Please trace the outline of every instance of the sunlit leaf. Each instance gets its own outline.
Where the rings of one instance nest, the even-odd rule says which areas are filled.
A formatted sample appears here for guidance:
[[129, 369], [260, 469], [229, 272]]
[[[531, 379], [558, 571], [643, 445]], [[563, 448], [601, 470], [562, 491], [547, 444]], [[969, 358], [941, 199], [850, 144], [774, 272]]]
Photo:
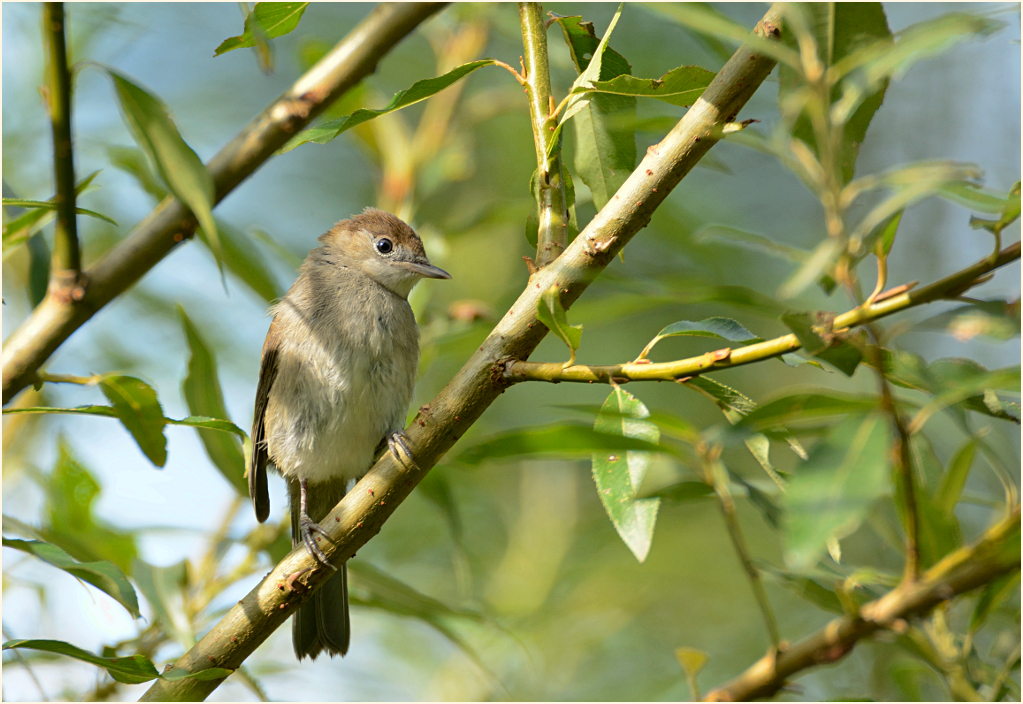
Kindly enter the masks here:
[[494, 63], [492, 59], [483, 59], [462, 65], [441, 76], [416, 82], [409, 88], [394, 95], [390, 102], [382, 110], [360, 109], [350, 115], [331, 120], [315, 127], [304, 130], [291, 139], [281, 148], [280, 153], [287, 152], [307, 142], [322, 144], [328, 143], [344, 132], [358, 125], [378, 117], [422, 101], [441, 91], [477, 69]]
[[111, 403], [117, 416], [132, 435], [143, 452], [155, 466], [161, 467], [165, 464], [167, 456], [164, 429], [166, 422], [155, 391], [145, 382], [135, 377], [119, 375], [111, 375], [103, 378], [99, 383], [101, 390]]
[[570, 325], [567, 320], [566, 312], [560, 300], [561, 292], [556, 285], [552, 285], [542, 295], [537, 303], [537, 319], [570, 348], [570, 359], [563, 365], [567, 367], [574, 364], [576, 351], [581, 343], [582, 325]]
[[58, 546], [38, 540], [25, 541], [3, 538], [3, 546], [31, 554], [48, 563], [105, 592], [123, 606], [136, 618], [140, 617], [138, 601], [134, 590], [124, 574], [116, 565], [109, 561], [79, 562]]
[[673, 105], [684, 107], [692, 105], [714, 78], [714, 73], [698, 66], [682, 66], [668, 72], [658, 79], [639, 78], [628, 75], [621, 75], [609, 80], [602, 79], [593, 83], [591, 88], [580, 88], [575, 91], [590, 91], [609, 95], [654, 98]]
[[309, 3], [305, 2], [290, 3], [286, 2], [258, 2], [245, 20], [243, 34], [224, 40], [216, 49], [214, 57], [236, 49], [256, 46], [259, 34], [267, 40], [289, 33], [295, 29]]
[[[644, 452], [627, 451], [610, 453], [596, 451], [592, 457], [592, 473], [600, 499], [618, 534], [640, 562], [644, 561], [649, 551], [660, 502], [659, 498], [638, 499], [637, 494], [650, 463], [650, 455]], [[644, 419], [650, 414], [644, 404], [624, 389], [615, 388], [604, 403], [604, 408], [611, 411], [611, 415], [598, 415], [594, 424], [594, 430], [623, 438], [639, 439], [656, 446], [660, 438], [659, 430], [655, 424]]]
[[793, 476], [783, 499], [786, 511], [785, 536], [786, 540], [785, 561], [797, 567], [811, 566], [824, 551], [829, 537], [841, 538], [852, 533], [864, 519], [874, 501], [887, 492], [889, 438], [887, 422], [878, 415], [857, 416], [846, 419], [812, 450], [808, 459]]
[[[190, 412], [196, 415], [227, 420], [228, 416], [219, 379], [216, 360], [213, 353], [180, 305], [178, 310], [190, 352], [186, 376], [182, 383], [182, 390]], [[248, 495], [248, 485], [244, 476], [245, 466], [243, 450], [238, 438], [222, 432], [197, 426], [197, 431], [209, 458], [224, 477], [243, 497]]]
[[215, 197], [215, 189], [212, 177], [201, 160], [181, 136], [169, 113], [166, 105], [156, 97], [117, 72], [107, 69], [114, 83], [125, 121], [137, 144], [147, 155], [164, 183], [180, 202], [192, 211], [206, 235], [219, 263], [221, 249], [212, 214]]

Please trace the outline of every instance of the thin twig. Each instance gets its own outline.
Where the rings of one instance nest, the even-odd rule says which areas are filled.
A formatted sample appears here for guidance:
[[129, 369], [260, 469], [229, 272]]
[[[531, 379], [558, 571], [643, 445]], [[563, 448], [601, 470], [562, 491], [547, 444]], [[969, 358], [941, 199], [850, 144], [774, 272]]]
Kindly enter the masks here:
[[879, 630], [905, 626], [905, 620], [928, 611], [960, 594], [970, 591], [1020, 567], [1020, 549], [1011, 550], [1012, 540], [1019, 541], [1020, 508], [1017, 504], [1006, 518], [987, 531], [981, 540], [971, 546], [964, 547], [948, 555], [913, 582], [904, 582], [881, 598], [864, 605], [858, 613], [835, 620], [813, 635], [779, 653], [770, 652], [728, 685], [714, 690], [707, 695], [705, 701], [747, 701], [769, 697], [781, 689], [793, 674], [821, 665], [835, 662], [850, 652], [859, 640], [870, 636]]
[[43, 5], [44, 34], [47, 48], [47, 102], [52, 125], [56, 215], [50, 289], [59, 292], [79, 285], [81, 262], [76, 223], [76, 200], [73, 149], [71, 130], [71, 80], [68, 64], [65, 34], [66, 24], [63, 3], [49, 1]]
[[[801, 345], [795, 335], [791, 334], [737, 349], [726, 349], [709, 352], [701, 356], [661, 363], [626, 363], [614, 365], [577, 365], [565, 367], [560, 363], [533, 362], [514, 360], [505, 362], [505, 377], [509, 382], [535, 381], [592, 383], [609, 383], [613, 379], [620, 383], [631, 381], [674, 381], [682, 383], [694, 375], [758, 362], [800, 349]], [[860, 306], [836, 317], [834, 321], [834, 331], [849, 329], [912, 307], [956, 296], [984, 274], [1020, 258], [1020, 242], [1003, 249], [995, 261], [986, 257], [973, 265], [935, 283], [891, 296], [884, 296], [871, 305]]]
[[762, 582], [759, 571], [753, 562], [737, 519], [734, 501], [730, 491], [724, 467], [719, 459], [720, 447], [703, 457], [704, 471], [716, 494], [734, 547], [749, 581], [764, 620], [772, 647], [776, 652], [779, 648], [780, 638], [777, 622]]
[[552, 114], [553, 99], [550, 82], [546, 28], [540, 3], [518, 3], [524, 50], [525, 89], [528, 97], [537, 163], [538, 205], [538, 232], [536, 266], [541, 269], [559, 256], [567, 245], [568, 211], [559, 145], [550, 145], [557, 121]]

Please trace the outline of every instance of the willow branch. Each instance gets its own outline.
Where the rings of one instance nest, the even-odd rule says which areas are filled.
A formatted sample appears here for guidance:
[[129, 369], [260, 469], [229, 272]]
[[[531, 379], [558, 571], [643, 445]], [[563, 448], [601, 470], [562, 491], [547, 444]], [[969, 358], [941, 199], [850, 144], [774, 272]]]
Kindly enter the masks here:
[[[651, 214], [716, 141], [711, 132], [717, 126], [731, 121], [772, 70], [776, 62], [743, 46], [733, 56], [675, 128], [651, 150], [614, 197], [554, 262], [532, 275], [521, 295], [479, 348], [435, 399], [421, 408], [406, 433], [417, 466], [405, 467], [387, 452], [322, 522], [331, 540], [320, 546], [335, 565], [340, 565], [377, 534], [392, 513], [437, 462], [508, 386], [499, 361], [510, 357], [527, 358], [548, 332], [537, 320], [537, 303], [543, 291], [556, 284], [563, 290], [562, 301], [566, 306], [577, 299], [617, 254], [649, 221]], [[235, 669], [333, 573], [323, 570], [302, 547], [287, 556], [174, 665], [191, 672], [214, 667]], [[197, 681], [189, 679], [176, 682], [158, 681], [145, 693], [144, 700], [195, 700], [205, 698], [223, 680]], [[780, 13], [773, 5], [756, 29], [761, 36], [779, 37]], [[286, 579], [299, 575], [293, 582], [294, 591]]]
[[540, 3], [518, 3], [524, 50], [525, 90], [527, 94], [537, 160], [538, 208], [538, 233], [536, 267], [542, 268], [558, 257], [567, 245], [568, 214], [564, 180], [559, 146], [552, 146], [551, 142], [557, 122], [556, 116], [552, 116], [553, 101], [550, 82], [546, 28]]
[[52, 265], [51, 286], [57, 289], [66, 289], [77, 285], [81, 267], [80, 252], [76, 224], [76, 199], [73, 151], [71, 131], [71, 79], [68, 65], [65, 32], [66, 26], [63, 3], [48, 2], [43, 4], [43, 19], [47, 53], [47, 68], [46, 75], [47, 99], [52, 128], [56, 211]]
[[[511, 382], [532, 381], [594, 383], [624, 383], [630, 381], [670, 381], [683, 382], [695, 375], [758, 362], [800, 349], [801, 345], [795, 335], [790, 334], [737, 349], [723, 349], [695, 357], [663, 363], [627, 363], [612, 365], [575, 365], [563, 368], [561, 363], [528, 362], [515, 359], [505, 362], [505, 378]], [[840, 331], [876, 320], [910, 308], [948, 298], [954, 298], [977, 282], [979, 277], [1020, 258], [1020, 243], [1016, 242], [999, 252], [996, 258], [988, 257], [948, 277], [924, 287], [907, 291], [905, 285], [894, 290], [903, 292], [888, 296], [879, 296], [880, 300], [861, 306], [835, 317], [833, 330]]]
[[[207, 165], [215, 184], [216, 199], [218, 203], [273, 155], [281, 146], [345, 92], [375, 70], [378, 61], [425, 19], [442, 7], [443, 3], [380, 4], [324, 57], [217, 154]], [[91, 318], [96, 312], [135, 283], [176, 246], [194, 233], [197, 222], [189, 209], [169, 196], [135, 227], [125, 240], [85, 273], [80, 297], [49, 295], [3, 345], [3, 401], [4, 405], [21, 389], [34, 382], [36, 371], [73, 332]]]
[[916, 582], [905, 582], [881, 598], [864, 605], [858, 614], [835, 620], [819, 632], [779, 653], [769, 653], [731, 683], [709, 693], [705, 701], [748, 701], [771, 696], [784, 686], [789, 677], [801, 671], [823, 664], [833, 663], [849, 653], [858, 641], [884, 628], [902, 629], [907, 619], [927, 612], [944, 602], [987, 583], [999, 576], [1020, 569], [1020, 508], [1018, 504], [1006, 518], [989, 530], [979, 542], [952, 553], [928, 570]]

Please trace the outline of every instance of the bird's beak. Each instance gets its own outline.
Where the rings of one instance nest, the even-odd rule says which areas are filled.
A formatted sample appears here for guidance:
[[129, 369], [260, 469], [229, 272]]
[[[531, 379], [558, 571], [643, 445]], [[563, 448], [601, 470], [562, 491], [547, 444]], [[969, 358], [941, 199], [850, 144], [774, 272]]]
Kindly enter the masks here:
[[442, 279], [449, 279], [452, 277], [447, 272], [439, 268], [428, 263], [403, 261], [395, 262], [396, 265], [425, 278]]

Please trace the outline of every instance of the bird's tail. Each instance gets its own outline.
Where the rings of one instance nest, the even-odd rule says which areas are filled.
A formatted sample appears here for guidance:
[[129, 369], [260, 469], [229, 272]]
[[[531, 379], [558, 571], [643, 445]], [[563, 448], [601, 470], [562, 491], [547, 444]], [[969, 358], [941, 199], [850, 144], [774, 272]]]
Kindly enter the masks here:
[[[342, 565], [338, 572], [326, 581], [298, 611], [293, 618], [293, 643], [295, 654], [300, 660], [307, 656], [314, 659], [325, 650], [330, 656], [347, 654], [350, 642], [350, 624], [346, 565]], [[307, 512], [312, 520], [321, 521], [345, 494], [345, 481], [310, 485], [307, 494]], [[298, 534], [299, 490], [298, 481], [288, 481], [292, 519], [292, 539], [293, 547], [302, 542]]]

